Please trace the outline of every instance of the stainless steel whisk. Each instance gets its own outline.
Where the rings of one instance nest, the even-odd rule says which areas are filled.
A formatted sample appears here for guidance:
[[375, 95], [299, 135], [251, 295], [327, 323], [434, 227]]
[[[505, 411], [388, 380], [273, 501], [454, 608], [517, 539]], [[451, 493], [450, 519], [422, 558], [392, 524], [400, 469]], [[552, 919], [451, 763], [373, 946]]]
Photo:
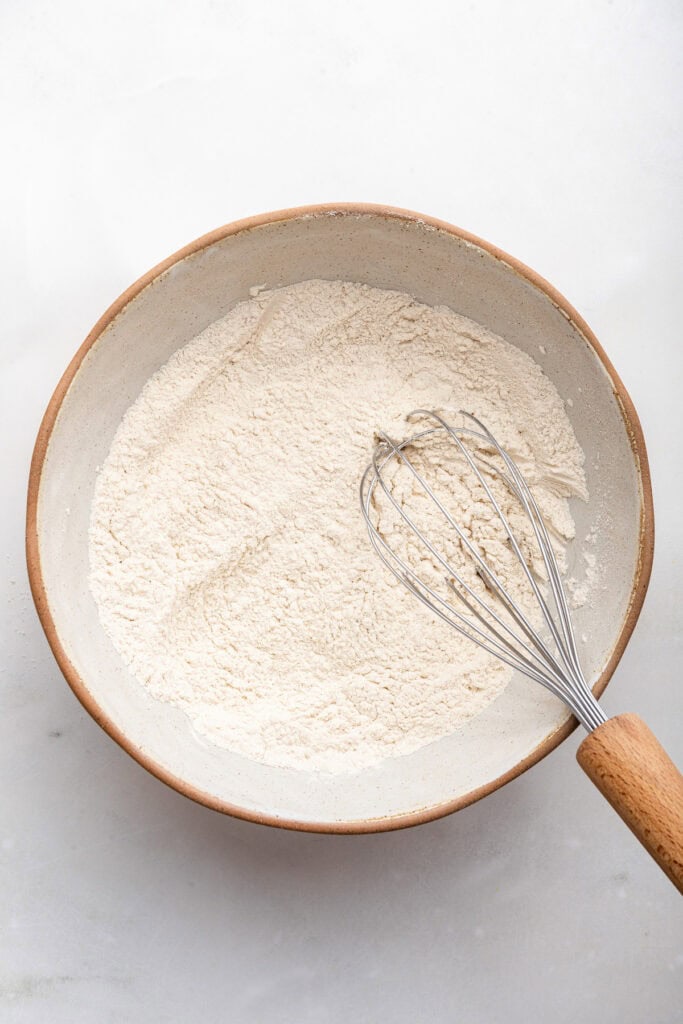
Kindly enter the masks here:
[[[372, 545], [384, 564], [409, 591], [448, 625], [513, 668], [541, 684], [561, 699], [590, 733], [577, 753], [579, 763], [683, 893], [683, 778], [647, 726], [636, 715], [624, 714], [608, 720], [588, 685], [580, 663], [569, 609], [555, 552], [535, 498], [514, 460], [479, 419], [462, 411], [463, 425], [453, 426], [435, 411], [417, 410], [408, 416], [409, 421], [420, 419], [431, 424], [399, 442], [382, 433], [360, 485], [361, 507]], [[494, 510], [509, 545], [521, 567], [522, 578], [539, 606], [543, 635], [515, 599], [422, 472], [411, 461], [411, 450], [436, 438], [445, 440], [465, 471], [473, 474]], [[392, 463], [412, 475], [420, 491], [434, 503], [446, 525], [455, 531], [462, 554], [472, 559], [487, 596], [471, 585], [415, 520], [409, 508], [397, 500], [385, 476]], [[404, 525], [430, 553], [432, 565], [444, 572], [441, 592], [406, 561], [405, 553], [396, 551], [378, 528], [375, 495], [389, 502]], [[526, 515], [547, 578], [539, 583], [491, 486], [494, 478], [501, 481]]]

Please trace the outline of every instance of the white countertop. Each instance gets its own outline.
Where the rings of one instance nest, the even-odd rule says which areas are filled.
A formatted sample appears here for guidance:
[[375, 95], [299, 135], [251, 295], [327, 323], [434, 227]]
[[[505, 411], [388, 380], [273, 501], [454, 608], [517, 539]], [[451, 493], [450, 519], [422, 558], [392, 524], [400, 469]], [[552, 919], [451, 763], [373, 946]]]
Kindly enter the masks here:
[[608, 713], [638, 710], [679, 762], [683, 761], [681, 511], [683, 418], [680, 325], [682, 18], [675, 2], [340, 4], [304, 2], [11, 2], [0, 14], [3, 146], [2, 340], [0, 349], [2, 502], [1, 777], [0, 1019], [8, 1024], [229, 1021], [233, 1024], [420, 1024], [427, 1021], [466, 1024], [675, 1024], [683, 1001], [683, 923], [676, 893], [574, 763], [579, 732], [533, 770], [481, 802], [445, 820], [403, 832], [358, 838], [303, 835], [246, 824], [194, 805], [151, 777], [108, 739], [77, 703], [51, 657], [28, 594], [22, 537], [27, 468], [40, 417], [61, 371], [99, 314], [129, 283], [170, 252], [221, 223], [256, 212], [310, 202], [354, 199], [406, 206], [452, 221], [508, 250], [552, 281], [589, 320], [627, 385], [642, 419], [652, 463], [658, 537], [652, 584], [639, 625], [603, 703]]

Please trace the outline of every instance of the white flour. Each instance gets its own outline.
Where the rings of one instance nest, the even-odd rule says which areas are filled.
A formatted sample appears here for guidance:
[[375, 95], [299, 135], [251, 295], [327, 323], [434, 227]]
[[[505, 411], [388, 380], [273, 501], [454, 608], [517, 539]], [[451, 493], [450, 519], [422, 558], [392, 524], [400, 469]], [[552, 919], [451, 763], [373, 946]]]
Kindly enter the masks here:
[[[506, 686], [510, 671], [446, 627], [391, 578], [370, 547], [359, 508], [358, 484], [380, 425], [400, 438], [410, 431], [402, 417], [415, 407], [436, 408], [450, 416], [462, 406], [478, 415], [518, 459], [557, 538], [571, 539], [574, 529], [566, 498], [584, 494], [583, 458], [557, 391], [530, 357], [450, 310], [426, 307], [404, 294], [339, 282], [311, 281], [276, 291], [262, 291], [198, 335], [151, 378], [121, 424], [96, 485], [90, 532], [91, 586], [104, 628], [135, 676], [158, 698], [183, 708], [199, 733], [234, 752], [273, 765], [334, 772], [352, 771], [416, 749], [446, 735], [490, 703]], [[471, 493], [456, 492], [464, 519], [475, 523]], [[491, 540], [490, 559], [505, 573], [505, 552]]]

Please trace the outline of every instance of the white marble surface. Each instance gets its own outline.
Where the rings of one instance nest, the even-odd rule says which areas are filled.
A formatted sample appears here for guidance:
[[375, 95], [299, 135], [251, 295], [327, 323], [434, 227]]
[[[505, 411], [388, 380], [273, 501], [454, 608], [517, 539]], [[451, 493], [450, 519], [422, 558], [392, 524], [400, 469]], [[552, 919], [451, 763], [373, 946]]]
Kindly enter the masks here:
[[676, 2], [479, 3], [151, 2], [5, 2], [0, 11], [0, 67], [3, 137], [0, 359], [2, 587], [0, 1017], [7, 1024], [226, 1021], [242, 1024], [384, 1022], [672, 1024], [682, 1018], [683, 927], [676, 893], [585, 779], [573, 760], [579, 733], [534, 770], [480, 803], [448, 819], [402, 833], [348, 838], [297, 835], [232, 821], [188, 802], [149, 776], [112, 743], [81, 709], [54, 665], [29, 598], [22, 544], [25, 487], [32, 444], [44, 406], [67, 360], [105, 306], [141, 272], [200, 233], [239, 216], [298, 203], [344, 199], [394, 203], [451, 220], [513, 252], [555, 283], [590, 321], [622, 375], [641, 414], [652, 461], [659, 544], [643, 618], [604, 701], [607, 711], [638, 710], [681, 761], [682, 431], [680, 320], [682, 9]]

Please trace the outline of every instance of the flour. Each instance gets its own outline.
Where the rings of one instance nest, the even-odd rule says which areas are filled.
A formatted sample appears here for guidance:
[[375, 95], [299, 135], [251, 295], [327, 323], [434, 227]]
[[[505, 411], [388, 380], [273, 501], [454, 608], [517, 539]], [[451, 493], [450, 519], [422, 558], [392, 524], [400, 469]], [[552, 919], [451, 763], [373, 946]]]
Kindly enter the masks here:
[[597, 558], [594, 552], [585, 550], [582, 555], [582, 560], [584, 564], [582, 580], [577, 579], [576, 574], [565, 580], [565, 584], [570, 596], [570, 606], [575, 609], [586, 605], [591, 597], [595, 596], [602, 581], [601, 567], [598, 565]]
[[[440, 622], [386, 572], [370, 546], [358, 503], [358, 485], [379, 426], [400, 438], [410, 431], [404, 414], [417, 407], [435, 408], [452, 417], [460, 407], [477, 414], [512, 453], [529, 479], [560, 551], [575, 531], [566, 499], [585, 494], [583, 458], [557, 391], [530, 357], [451, 310], [424, 306], [405, 294], [339, 282], [311, 281], [279, 290], [252, 289], [252, 296], [181, 349], [151, 378], [122, 421], [96, 483], [90, 531], [90, 584], [104, 628], [135, 677], [157, 698], [183, 708], [198, 732], [218, 745], [266, 764], [330, 772], [350, 772], [415, 750], [450, 733], [493, 701], [511, 678], [509, 670]], [[459, 511], [474, 530], [481, 521], [481, 507], [469, 492], [459, 493]], [[488, 557], [505, 574], [505, 551], [492, 535]]]

